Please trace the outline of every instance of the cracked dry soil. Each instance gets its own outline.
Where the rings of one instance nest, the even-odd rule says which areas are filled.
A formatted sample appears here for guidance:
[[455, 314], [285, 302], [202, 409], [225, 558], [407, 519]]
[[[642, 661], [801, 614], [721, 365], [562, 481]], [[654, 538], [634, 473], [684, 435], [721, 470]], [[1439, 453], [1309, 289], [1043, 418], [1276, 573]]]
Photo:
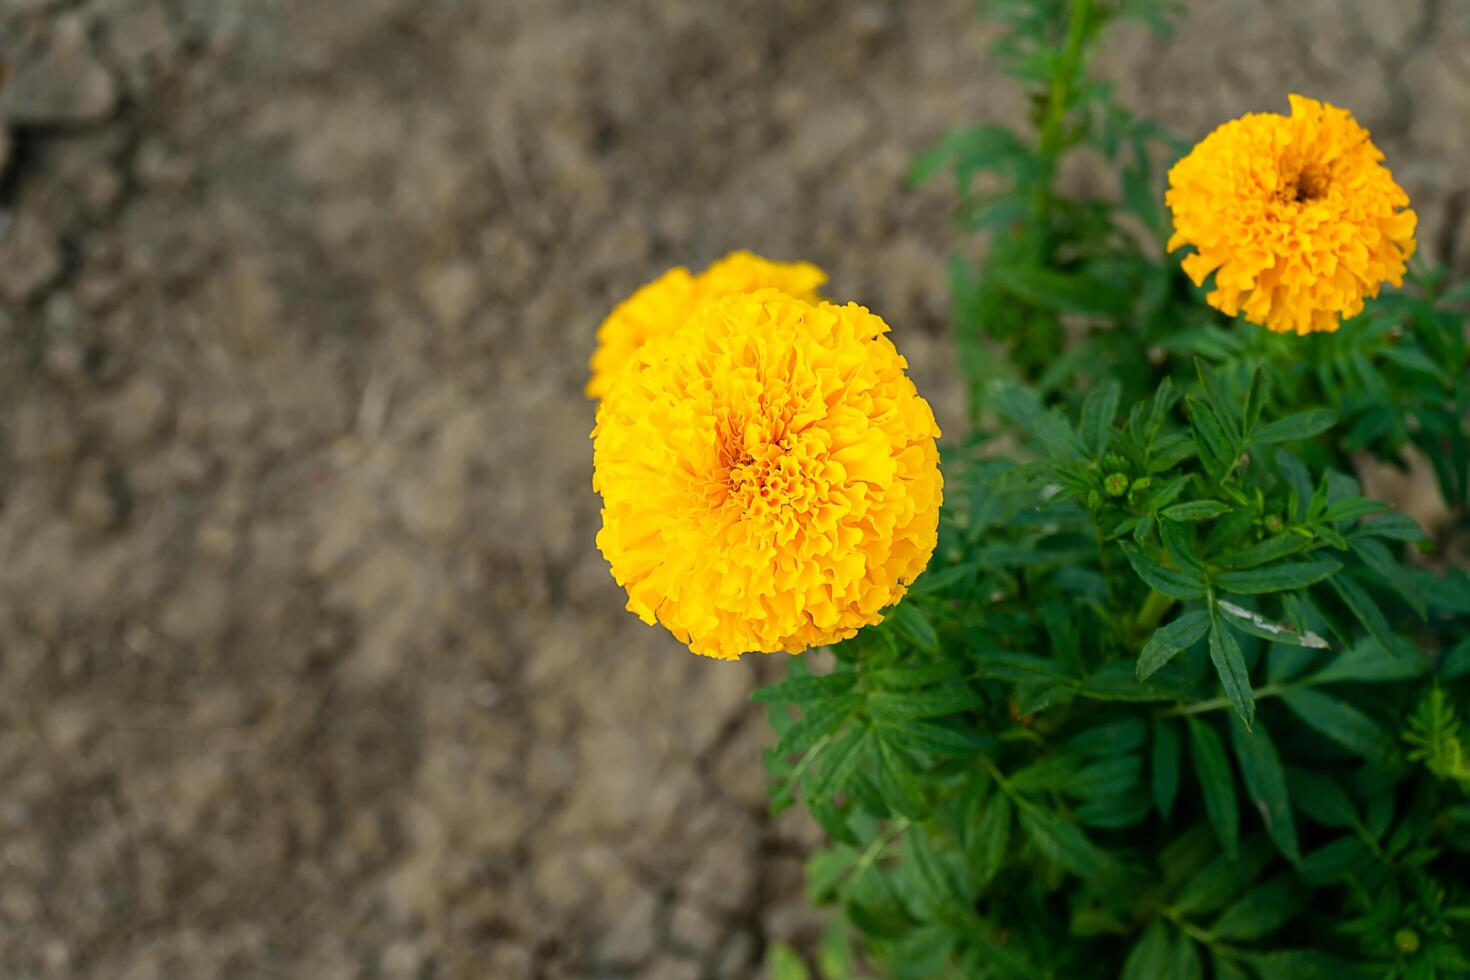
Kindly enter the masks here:
[[[736, 246], [823, 264], [834, 294], [880, 310], [945, 421], [959, 413], [947, 355], [943, 258], [956, 245], [943, 188], [912, 192], [901, 181], [911, 158], [947, 127], [985, 118], [1016, 119], [1023, 103], [988, 58], [968, 0], [352, 0], [0, 0], [0, 230], [0, 976], [18, 978], [646, 978], [752, 978], [771, 938], [810, 942], [822, 920], [801, 901], [801, 865], [814, 833], [796, 818], [767, 819], [759, 755], [765, 720], [745, 696], [778, 662], [702, 662], [629, 617], [592, 543], [598, 516], [589, 484], [591, 407], [579, 394], [597, 320], [613, 301], [672, 263], [702, 264]], [[1470, 5], [1446, 0], [1198, 0], [1169, 40], [1126, 29], [1107, 50], [1105, 69], [1137, 104], [1191, 138], [1245, 109], [1281, 110], [1293, 89], [1349, 106], [1372, 128], [1419, 207], [1427, 252], [1465, 267], [1470, 101]]]

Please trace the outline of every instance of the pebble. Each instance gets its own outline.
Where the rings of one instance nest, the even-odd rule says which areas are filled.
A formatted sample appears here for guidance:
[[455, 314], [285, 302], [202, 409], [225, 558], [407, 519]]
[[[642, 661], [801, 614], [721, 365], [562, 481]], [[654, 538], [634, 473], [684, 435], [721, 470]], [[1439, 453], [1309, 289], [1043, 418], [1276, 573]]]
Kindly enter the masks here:
[[53, 232], [39, 219], [22, 213], [0, 236], [0, 297], [18, 304], [27, 301], [47, 286], [60, 274], [62, 266], [61, 254]]
[[111, 116], [117, 105], [118, 91], [114, 77], [85, 52], [54, 49], [37, 60], [19, 65], [10, 81], [0, 91], [0, 111], [12, 124], [37, 126], [86, 124], [100, 122]]

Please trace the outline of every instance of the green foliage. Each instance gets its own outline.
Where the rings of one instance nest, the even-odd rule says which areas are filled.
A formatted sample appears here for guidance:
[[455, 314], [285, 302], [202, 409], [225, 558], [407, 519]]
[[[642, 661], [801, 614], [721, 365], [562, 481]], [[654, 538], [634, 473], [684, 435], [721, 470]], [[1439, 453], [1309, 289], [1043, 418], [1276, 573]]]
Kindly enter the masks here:
[[[1470, 758], [1459, 722], [1470, 699], [1470, 575], [1423, 558], [1435, 544], [1413, 519], [1365, 495], [1354, 473], [1363, 452], [1393, 462], [1411, 445], [1431, 464], [1441, 494], [1463, 522], [1470, 471], [1470, 374], [1463, 307], [1470, 291], [1424, 270], [1334, 334], [1284, 338], [1247, 324], [1223, 325], [1162, 250], [1167, 234], [1158, 162], [1180, 148], [1157, 127], [1128, 113], [1086, 69], [1094, 43], [1118, 16], [1164, 26], [1164, 3], [1096, 0], [992, 0], [985, 8], [1009, 27], [997, 46], [1006, 69], [1033, 94], [1031, 131], [985, 125], [954, 133], [916, 166], [915, 178], [953, 175], [962, 225], [989, 235], [985, 262], [953, 266], [954, 322], [972, 402], [972, 435], [944, 448], [946, 496], [934, 561], [885, 621], [835, 648], [829, 671], [795, 658], [788, 678], [759, 692], [777, 736], [767, 755], [774, 809], [803, 804], [831, 839], [807, 867], [811, 898], [842, 910], [814, 958], [815, 974], [784, 946], [771, 952], [770, 973], [785, 977], [1167, 978], [1458, 977], [1470, 970]], [[1075, 199], [1059, 191], [1057, 173], [1066, 155], [1085, 152], [1110, 164], [1120, 181], [1108, 200]]]

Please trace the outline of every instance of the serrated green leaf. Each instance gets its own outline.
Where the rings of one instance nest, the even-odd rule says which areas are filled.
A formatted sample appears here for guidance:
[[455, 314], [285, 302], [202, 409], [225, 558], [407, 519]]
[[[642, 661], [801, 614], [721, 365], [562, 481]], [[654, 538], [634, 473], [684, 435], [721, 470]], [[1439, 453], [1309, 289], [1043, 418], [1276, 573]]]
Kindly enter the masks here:
[[1109, 378], [1096, 385], [1089, 393], [1083, 404], [1082, 413], [1081, 432], [1085, 447], [1094, 458], [1100, 458], [1106, 449], [1109, 433], [1117, 412], [1121, 390], [1117, 381]]
[[1300, 629], [1289, 624], [1270, 620], [1250, 610], [1224, 600], [1217, 600], [1216, 605], [1229, 625], [1245, 633], [1273, 642], [1311, 649], [1327, 649], [1329, 645], [1326, 639], [1308, 630]]
[[1293, 862], [1300, 861], [1300, 853], [1286, 780], [1274, 743], [1264, 726], [1258, 723], [1250, 730], [1236, 719], [1232, 719], [1230, 725], [1233, 745], [1250, 798], [1264, 819], [1267, 832], [1281, 853]]
[[970, 846], [971, 861], [983, 881], [988, 881], [1000, 870], [1008, 854], [1013, 811], [1009, 798], [1004, 793], [996, 793], [987, 802], [976, 827]]
[[1391, 513], [1361, 523], [1355, 530], [1355, 537], [1374, 536], [1412, 542], [1428, 540], [1428, 535], [1414, 519], [1403, 514]]
[[1112, 856], [1092, 843], [1076, 825], [1064, 821], [1052, 812], [1031, 805], [1019, 809], [1021, 825], [1031, 843], [1046, 857], [1083, 878], [1094, 879], [1114, 877], [1119, 870]]
[[919, 691], [878, 691], [868, 695], [867, 704], [869, 715], [876, 721], [883, 723], [900, 722], [919, 719], [940, 717], [978, 708], [983, 705], [983, 700], [966, 686], [934, 688]]
[[1310, 438], [1323, 432], [1332, 427], [1336, 422], [1336, 415], [1327, 409], [1312, 409], [1285, 417], [1257, 428], [1251, 436], [1252, 441], [1259, 445], [1267, 445]]
[[1368, 593], [1347, 573], [1331, 577], [1328, 582], [1349, 609], [1374, 639], [1386, 650], [1391, 651], [1395, 649], [1391, 628], [1382, 612]]
[[1120, 546], [1132, 567], [1143, 581], [1157, 591], [1172, 598], [1183, 600], [1198, 598], [1205, 594], [1206, 588], [1204, 583], [1182, 572], [1167, 568], [1150, 557], [1139, 547], [1128, 542], [1120, 542]]
[[1110, 756], [1130, 753], [1141, 747], [1148, 734], [1147, 724], [1141, 719], [1131, 717], [1088, 728], [1068, 738], [1065, 744], [1066, 748], [1082, 756]]
[[1287, 773], [1288, 788], [1296, 809], [1320, 825], [1340, 829], [1355, 827], [1359, 824], [1357, 809], [1348, 795], [1336, 781], [1323, 773], [1308, 769], [1288, 768]]
[[1354, 752], [1374, 761], [1386, 761], [1395, 754], [1394, 738], [1370, 717], [1352, 705], [1319, 691], [1307, 688], [1294, 688], [1283, 692], [1282, 699], [1297, 717], [1317, 731]]
[[1120, 980], [1161, 980], [1168, 976], [1172, 951], [1169, 930], [1161, 919], [1155, 919], [1132, 947], [1124, 964]]
[[1224, 626], [1219, 614], [1212, 614], [1210, 618], [1209, 645], [1211, 659], [1226, 695], [1236, 714], [1248, 728], [1253, 724], [1255, 712], [1254, 695], [1242, 652], [1233, 634], [1228, 627]]
[[804, 961], [792, 946], [782, 941], [777, 941], [768, 948], [765, 963], [765, 971], [770, 980], [810, 980], [810, 974]]
[[1181, 888], [1173, 903], [1176, 909], [1184, 915], [1196, 916], [1223, 908], [1238, 894], [1259, 876], [1275, 857], [1274, 849], [1265, 835], [1256, 834], [1240, 845], [1237, 853], [1227, 852], [1218, 856], [1189, 879]]
[[939, 650], [939, 639], [933, 626], [923, 612], [911, 602], [902, 602], [889, 614], [895, 626], [922, 650], [933, 653]]
[[820, 757], [821, 766], [807, 787], [807, 802], [828, 798], [845, 790], [853, 775], [872, 753], [874, 746], [872, 733], [867, 728], [854, 726], [833, 741]]
[[1187, 649], [1199, 640], [1210, 630], [1209, 614], [1203, 609], [1185, 613], [1166, 625], [1156, 630], [1139, 655], [1136, 666], [1136, 675], [1141, 682], [1166, 664], [1181, 651]]
[[1388, 510], [1391, 505], [1385, 502], [1360, 496], [1347, 496], [1336, 501], [1328, 507], [1322, 518], [1325, 523], [1351, 519]]
[[1244, 941], [1260, 939], [1280, 929], [1304, 909], [1310, 896], [1296, 885], [1291, 875], [1283, 874], [1253, 888], [1219, 916], [1209, 930], [1216, 938], [1228, 941]]
[[1214, 579], [1214, 584], [1223, 590], [1238, 594], [1265, 594], [1300, 589], [1324, 580], [1341, 570], [1342, 563], [1329, 559], [1311, 561], [1283, 563], [1256, 568], [1246, 571], [1229, 571], [1218, 574]]
[[813, 703], [805, 709], [801, 717], [782, 735], [775, 749], [776, 754], [781, 757], [804, 751], [812, 746], [820, 739], [835, 732], [849, 716], [862, 702], [861, 694], [849, 693], [831, 699]]
[[1397, 561], [1381, 541], [1370, 538], [1360, 538], [1353, 541], [1351, 547], [1365, 565], [1382, 577], [1396, 591], [1421, 619], [1427, 618], [1426, 600], [1404, 567]]
[[977, 752], [991, 750], [996, 746], [997, 742], [994, 736], [983, 735], [966, 728], [938, 722], [918, 720], [883, 722], [883, 729], [893, 737], [902, 741], [906, 747], [942, 758], [963, 758], [972, 756]]
[[1194, 522], [1212, 519], [1230, 512], [1233, 508], [1226, 504], [1212, 500], [1202, 500], [1172, 505], [1161, 510], [1160, 515], [1169, 520], [1179, 522]]
[[1180, 761], [1182, 748], [1177, 727], [1172, 722], [1165, 720], [1156, 720], [1153, 725], [1151, 764], [1151, 786], [1154, 804], [1161, 816], [1167, 820], [1171, 813], [1179, 786]]
[[1236, 551], [1228, 552], [1220, 558], [1219, 563], [1224, 568], [1234, 570], [1243, 570], [1257, 567], [1301, 551], [1312, 544], [1312, 538], [1292, 533], [1281, 533], [1265, 539], [1253, 545]]
[[790, 703], [799, 705], [820, 701], [849, 692], [856, 683], [858, 675], [852, 671], [827, 675], [795, 677], [758, 689], [751, 694], [750, 700], [760, 703]]
[[1219, 736], [1206, 722], [1191, 716], [1187, 720], [1193, 764], [1200, 785], [1207, 816], [1226, 854], [1233, 856], [1239, 848], [1239, 813], [1234, 779]]
[[1409, 648], [1398, 654], [1389, 653], [1376, 640], [1366, 639], [1343, 653], [1321, 670], [1300, 682], [1304, 686], [1351, 682], [1364, 683], [1409, 679], [1426, 675], [1430, 672], [1430, 661], [1422, 652]]
[[1055, 455], [1064, 457], [1075, 456], [1077, 449], [1076, 437], [1063, 416], [1054, 409], [1047, 409], [1034, 392], [1027, 388], [1012, 383], [996, 382], [990, 388], [991, 400], [998, 410], [1038, 440]]

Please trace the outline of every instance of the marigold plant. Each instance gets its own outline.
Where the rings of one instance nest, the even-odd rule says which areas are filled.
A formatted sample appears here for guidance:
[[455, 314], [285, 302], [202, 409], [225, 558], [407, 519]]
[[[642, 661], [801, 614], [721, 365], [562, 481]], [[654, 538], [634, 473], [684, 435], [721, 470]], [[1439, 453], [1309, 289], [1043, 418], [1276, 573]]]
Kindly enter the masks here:
[[1176, 228], [1167, 245], [1170, 251], [1192, 245], [1195, 251], [1183, 260], [1184, 269], [1197, 286], [1215, 276], [1208, 302], [1217, 309], [1280, 332], [1336, 331], [1341, 321], [1362, 312], [1365, 297], [1377, 297], [1381, 284], [1402, 285], [1407, 261], [1414, 252], [1416, 216], [1366, 131], [1346, 110], [1292, 94], [1289, 116], [1255, 112], [1221, 125], [1170, 170], [1167, 198]]
[[[1470, 578], [1462, 558], [1470, 517], [1470, 288], [1413, 256], [1414, 215], [1377, 149], [1345, 110], [1293, 97], [1291, 116], [1244, 116], [1191, 147], [1123, 106], [1087, 66], [1103, 27], [1122, 16], [1166, 24], [1168, 0], [987, 0], [1000, 61], [1029, 91], [1030, 126], [979, 125], [952, 132], [914, 167], [917, 180], [952, 173], [961, 228], [987, 237], [951, 264], [952, 324], [970, 405], [967, 428], [944, 443], [945, 498], [932, 561], [897, 605], [822, 656], [791, 659], [787, 678], [758, 692], [777, 739], [766, 755], [774, 811], [800, 804], [828, 836], [806, 866], [809, 897], [833, 910], [821, 944], [771, 946], [766, 964], [772, 980], [1119, 980], [1448, 980], [1470, 975]], [[1407, 458], [1432, 477], [1436, 506], [1405, 514], [1367, 489]], [[1117, 183], [1071, 195], [1057, 177], [1075, 151]]]
[[628, 595], [628, 609], [649, 623], [660, 622], [697, 654], [729, 660], [748, 652], [798, 651], [850, 637], [863, 625], [876, 623], [926, 565], [934, 547], [942, 489], [933, 413], [905, 374], [906, 362], [887, 337], [888, 325], [861, 306], [811, 302], [771, 289], [730, 295], [704, 304], [678, 329], [647, 340], [618, 375], [600, 406], [594, 437], [594, 487], [603, 495], [603, 525], [596, 542]]
[[607, 392], [616, 374], [649, 339], [677, 330], [701, 304], [721, 297], [772, 287], [799, 298], [814, 301], [818, 298], [817, 290], [828, 278], [817, 266], [804, 262], [786, 263], [770, 261], [747, 251], [736, 251], [710, 265], [702, 274], [692, 275], [686, 267], [675, 267], [633, 293], [628, 299], [618, 305], [599, 327], [596, 349], [590, 361], [590, 377], [585, 390], [589, 397], [600, 398]]

